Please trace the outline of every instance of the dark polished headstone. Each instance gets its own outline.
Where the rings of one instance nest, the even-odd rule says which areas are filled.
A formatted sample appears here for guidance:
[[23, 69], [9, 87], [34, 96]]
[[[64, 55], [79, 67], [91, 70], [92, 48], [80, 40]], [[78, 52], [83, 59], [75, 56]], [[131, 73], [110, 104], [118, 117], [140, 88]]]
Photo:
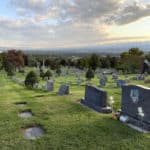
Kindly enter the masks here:
[[150, 88], [148, 88], [141, 86], [130, 85], [128, 86], [123, 86], [122, 89], [122, 97], [121, 112], [120, 116], [126, 116], [127, 120], [127, 123], [129, 123], [144, 129], [150, 131]]
[[118, 88], [122, 88], [121, 87], [126, 85], [127, 84], [127, 80], [117, 80], [116, 83]]
[[63, 83], [60, 87], [58, 93], [56, 94], [60, 96], [65, 95], [69, 95], [69, 85], [64, 84]]
[[99, 112], [106, 113], [111, 113], [112, 111], [112, 109], [108, 108], [107, 105], [107, 92], [99, 89], [99, 88], [89, 85], [86, 85], [85, 94], [85, 98], [81, 100], [81, 103]]

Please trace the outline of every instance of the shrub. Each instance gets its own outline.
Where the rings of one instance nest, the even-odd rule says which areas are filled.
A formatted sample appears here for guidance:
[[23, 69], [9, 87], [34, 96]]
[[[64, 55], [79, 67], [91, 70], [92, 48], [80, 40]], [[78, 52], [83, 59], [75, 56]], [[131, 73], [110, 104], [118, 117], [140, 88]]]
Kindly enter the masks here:
[[48, 77], [48, 79], [52, 76], [52, 72], [49, 70], [47, 70], [46, 74], [45, 72], [45, 77]]
[[38, 83], [38, 78], [37, 74], [33, 71], [30, 71], [27, 75], [25, 81], [25, 86], [30, 87], [34, 87], [32, 86], [36, 83]]
[[90, 68], [89, 68], [86, 73], [86, 77], [89, 81], [90, 80], [93, 78], [94, 78], [94, 73], [92, 69]]
[[20, 68], [19, 73], [25, 73], [25, 72], [22, 68], [21, 70]]

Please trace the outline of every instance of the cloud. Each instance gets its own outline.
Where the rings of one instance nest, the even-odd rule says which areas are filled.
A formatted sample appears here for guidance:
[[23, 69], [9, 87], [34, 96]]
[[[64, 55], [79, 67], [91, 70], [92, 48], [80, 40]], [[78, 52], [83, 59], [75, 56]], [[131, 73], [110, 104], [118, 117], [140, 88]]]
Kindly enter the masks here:
[[138, 3], [134, 3], [133, 5], [126, 6], [125, 8], [117, 12], [117, 14], [112, 16], [111, 17], [106, 19], [108, 22], [108, 23], [112, 23], [113, 22], [119, 25], [122, 25], [131, 23], [136, 21], [142, 18], [150, 16], [150, 4], [140, 5]]
[[139, 19], [149, 15], [149, 4], [141, 2], [143, 0], [133, 0], [134, 2], [127, 0], [9, 0], [11, 7], [15, 8], [17, 17], [13, 19], [10, 17], [0, 17], [0, 41], [10, 41], [6, 43], [14, 43], [15, 45], [35, 47], [67, 47], [83, 45], [93, 45], [97, 43], [107, 42], [115, 40], [119, 40], [119, 39], [112, 37], [110, 29], [112, 24], [115, 24], [115, 26], [121, 26], [135, 21]]

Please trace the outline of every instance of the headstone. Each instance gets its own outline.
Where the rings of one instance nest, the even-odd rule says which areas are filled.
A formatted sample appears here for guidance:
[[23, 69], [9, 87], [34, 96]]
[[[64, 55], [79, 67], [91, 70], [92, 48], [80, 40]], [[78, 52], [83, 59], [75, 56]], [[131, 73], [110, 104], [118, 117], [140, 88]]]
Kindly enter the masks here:
[[121, 88], [123, 86], [127, 84], [127, 80], [117, 80], [116, 84], [117, 82], [117, 88]]
[[142, 74], [138, 76], [138, 79], [141, 80], [145, 80], [145, 76], [146, 75]]
[[42, 90], [46, 91], [47, 89], [47, 88], [46, 84], [43, 84], [42, 86]]
[[58, 93], [56, 94], [60, 96], [65, 95], [69, 95], [69, 85], [64, 84], [63, 83], [60, 87]]
[[100, 86], [103, 86], [101, 87], [105, 86], [106, 80], [103, 78], [101, 78], [100, 81]]
[[78, 86], [80, 86], [82, 82], [82, 81], [79, 77], [77, 82]]
[[112, 78], [113, 80], [117, 80], [118, 79], [118, 75], [116, 74], [112, 74]]
[[48, 80], [47, 83], [47, 91], [53, 91], [54, 89], [54, 81], [52, 80]]
[[130, 79], [134, 80], [138, 80], [138, 77], [133, 77]]
[[33, 89], [38, 89], [38, 83], [35, 83], [33, 87], [35, 88]]
[[150, 88], [148, 88], [141, 86], [130, 85], [128, 86], [123, 86], [122, 89], [122, 99], [121, 112], [120, 117], [125, 118], [127, 118], [123, 121], [125, 122], [141, 128], [145, 130], [150, 131]]
[[112, 111], [113, 110], [109, 107], [107, 107], [107, 92], [99, 89], [99, 88], [89, 85], [86, 85], [85, 94], [85, 98], [81, 100], [81, 103], [99, 112], [106, 113], [111, 113]]

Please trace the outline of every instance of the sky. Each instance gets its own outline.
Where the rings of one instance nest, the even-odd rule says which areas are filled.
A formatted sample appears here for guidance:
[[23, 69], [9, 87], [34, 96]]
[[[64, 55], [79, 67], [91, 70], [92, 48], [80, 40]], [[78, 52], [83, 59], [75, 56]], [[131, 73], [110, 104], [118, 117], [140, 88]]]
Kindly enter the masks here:
[[90, 46], [94, 46], [106, 44], [115, 44], [133, 42], [150, 42], [150, 0], [0, 0], [0, 47], [4, 47], [33, 48], [65, 48]]

